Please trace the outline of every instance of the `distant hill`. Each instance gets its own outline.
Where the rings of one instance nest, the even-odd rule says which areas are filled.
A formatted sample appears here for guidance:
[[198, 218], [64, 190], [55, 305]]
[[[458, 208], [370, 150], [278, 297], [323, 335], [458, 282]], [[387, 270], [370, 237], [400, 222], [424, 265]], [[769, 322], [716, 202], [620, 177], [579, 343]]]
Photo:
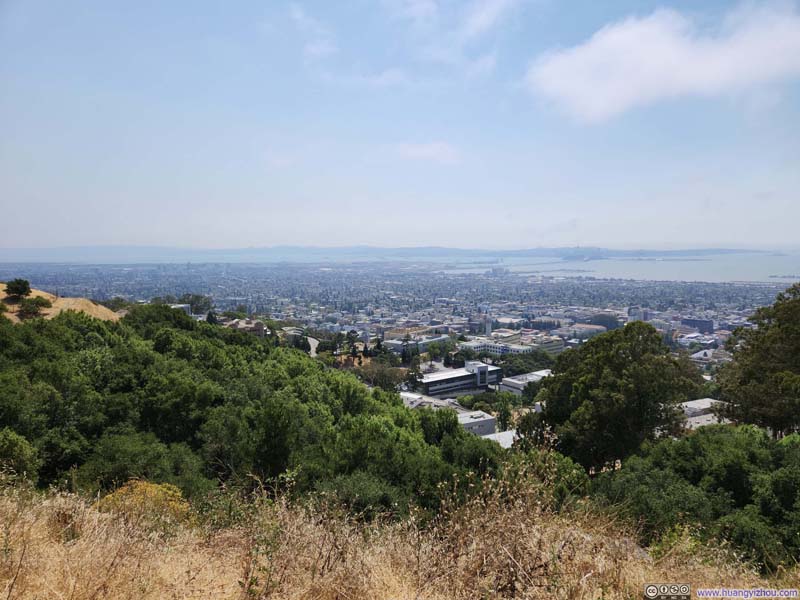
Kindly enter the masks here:
[[141, 246], [97, 246], [50, 248], [0, 248], [0, 262], [7, 263], [41, 262], [56, 263], [123, 264], [194, 262], [207, 263], [265, 263], [298, 262], [312, 263], [393, 261], [454, 262], [481, 259], [496, 259], [529, 257], [558, 258], [566, 260], [595, 260], [611, 258], [666, 258], [710, 256], [725, 254], [752, 254], [765, 252], [756, 250], [722, 248], [658, 250], [632, 249], [612, 249], [596, 247], [563, 247], [502, 250], [436, 247], [379, 247], [362, 245], [335, 247], [307, 246], [281, 246], [217, 249]]
[[[121, 318], [118, 314], [103, 306], [97, 304], [85, 298], [65, 297], [59, 297], [46, 292], [34, 289], [29, 297], [44, 297], [52, 303], [52, 307], [42, 309], [42, 317], [50, 319], [64, 311], [71, 310], [85, 313], [100, 320], [115, 321]], [[17, 316], [17, 303], [9, 302], [4, 283], [0, 283], [0, 300], [8, 310], [2, 315], [14, 322], [21, 321]]]

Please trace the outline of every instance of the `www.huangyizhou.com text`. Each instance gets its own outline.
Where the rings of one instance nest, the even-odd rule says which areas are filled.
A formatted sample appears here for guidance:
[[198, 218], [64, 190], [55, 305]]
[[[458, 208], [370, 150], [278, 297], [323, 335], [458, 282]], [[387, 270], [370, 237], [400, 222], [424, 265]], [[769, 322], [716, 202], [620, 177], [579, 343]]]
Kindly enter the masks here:
[[781, 589], [759, 588], [698, 588], [695, 595], [699, 598], [740, 598], [744, 599], [759, 598], [799, 598], [800, 594], [797, 589]]

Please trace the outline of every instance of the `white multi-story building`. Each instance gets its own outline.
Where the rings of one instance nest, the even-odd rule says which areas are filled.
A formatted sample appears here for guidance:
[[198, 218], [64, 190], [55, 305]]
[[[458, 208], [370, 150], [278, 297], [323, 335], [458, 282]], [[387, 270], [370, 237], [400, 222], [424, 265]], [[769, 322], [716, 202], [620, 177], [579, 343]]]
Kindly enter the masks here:
[[529, 383], [542, 381], [540, 380], [551, 375], [551, 370], [549, 369], [542, 370], [510, 377], [504, 377], [500, 385], [500, 390], [512, 392], [516, 395], [522, 395], [525, 388]]
[[424, 394], [432, 396], [439, 396], [468, 391], [486, 389], [491, 385], [498, 385], [502, 379], [502, 371], [499, 367], [488, 365], [478, 361], [468, 361], [462, 369], [449, 369], [423, 375], [421, 382]]

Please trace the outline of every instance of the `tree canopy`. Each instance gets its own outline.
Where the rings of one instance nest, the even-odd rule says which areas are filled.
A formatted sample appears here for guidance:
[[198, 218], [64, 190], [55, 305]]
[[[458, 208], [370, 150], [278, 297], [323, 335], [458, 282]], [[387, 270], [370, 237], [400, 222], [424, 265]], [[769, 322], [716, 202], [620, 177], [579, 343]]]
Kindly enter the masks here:
[[678, 527], [688, 527], [701, 537], [726, 539], [736, 547], [739, 553], [767, 570], [795, 561], [800, 555], [800, 538], [796, 532], [800, 520], [800, 438], [796, 433], [776, 442], [761, 429], [748, 425], [737, 427], [716, 425], [702, 428], [683, 439], [664, 439], [654, 444], [646, 444], [640, 454], [624, 461], [621, 470], [603, 473], [592, 482], [594, 498], [611, 505], [637, 522], [644, 543], [652, 544]]
[[190, 497], [201, 495], [219, 482], [246, 485], [291, 474], [296, 494], [341, 486], [342, 501], [363, 503], [366, 497], [403, 507], [413, 502], [428, 509], [437, 506], [439, 484], [470, 473], [490, 473], [498, 468], [502, 449], [451, 424], [431, 436], [425, 411], [405, 410], [397, 393], [365, 387], [354, 375], [325, 367], [299, 350], [275, 346], [273, 341], [198, 321], [165, 305], [134, 306], [120, 322], [103, 322], [81, 313], [65, 312], [48, 321], [33, 320], [15, 324], [0, 318], [0, 461], [26, 472], [43, 486], [66, 481], [88, 491], [109, 490], [135, 477], [176, 485]]
[[6, 283], [6, 295], [13, 296], [19, 298], [26, 297], [31, 294], [31, 288], [28, 280], [17, 278]]
[[595, 337], [581, 346], [559, 355], [551, 377], [543, 379], [537, 399], [544, 404], [544, 422], [553, 428], [558, 439], [556, 448], [587, 468], [602, 468], [635, 452], [645, 440], [653, 440], [658, 435], [678, 433], [683, 419], [679, 403], [694, 398], [702, 380], [696, 368], [688, 361], [671, 356], [657, 331], [651, 326], [641, 322], [634, 322], [625, 327]]
[[771, 306], [760, 308], [751, 319], [755, 327], [737, 330], [729, 340], [728, 347], [733, 354], [734, 361], [722, 368], [718, 378], [723, 400], [727, 402], [724, 412], [726, 416], [738, 422], [751, 423], [769, 428], [777, 437], [800, 429], [800, 284], [796, 284], [777, 296], [776, 302]]

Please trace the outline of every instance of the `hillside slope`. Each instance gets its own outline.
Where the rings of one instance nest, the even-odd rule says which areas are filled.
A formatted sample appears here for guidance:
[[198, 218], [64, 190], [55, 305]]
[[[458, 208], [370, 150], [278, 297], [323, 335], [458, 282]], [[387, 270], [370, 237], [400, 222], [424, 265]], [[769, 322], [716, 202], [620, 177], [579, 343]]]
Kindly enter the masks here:
[[[42, 309], [42, 317], [50, 319], [64, 311], [71, 310], [85, 313], [95, 318], [107, 321], [117, 321], [120, 317], [114, 312], [85, 298], [58, 297], [50, 293], [38, 290], [32, 290], [30, 297], [44, 297], [52, 303], [52, 308]], [[0, 282], [0, 302], [4, 303], [8, 310], [3, 314], [13, 322], [19, 322], [17, 315], [17, 304], [8, 301], [5, 284]]]
[[641, 598], [646, 583], [689, 583], [694, 587], [798, 587], [798, 574], [794, 569], [766, 579], [721, 553], [680, 538], [664, 552], [649, 554], [633, 543], [622, 526], [600, 513], [578, 511], [559, 515], [542, 506], [542, 496], [524, 484], [513, 489], [495, 489], [450, 511], [428, 527], [411, 520], [395, 523], [360, 523], [326, 507], [296, 506], [279, 497], [246, 508], [238, 523], [214, 527], [220, 516], [233, 514], [225, 501], [226, 510], [185, 524], [156, 520], [160, 527], [147, 526], [156, 510], [149, 502], [123, 514], [101, 513], [88, 501], [76, 495], [52, 493], [33, 496], [21, 488], [8, 487], [0, 491], [0, 516], [7, 525], [6, 549], [0, 564], [0, 586], [13, 598], [148, 599], [172, 598], [370, 600], [466, 600], [474, 598], [560, 599]]

